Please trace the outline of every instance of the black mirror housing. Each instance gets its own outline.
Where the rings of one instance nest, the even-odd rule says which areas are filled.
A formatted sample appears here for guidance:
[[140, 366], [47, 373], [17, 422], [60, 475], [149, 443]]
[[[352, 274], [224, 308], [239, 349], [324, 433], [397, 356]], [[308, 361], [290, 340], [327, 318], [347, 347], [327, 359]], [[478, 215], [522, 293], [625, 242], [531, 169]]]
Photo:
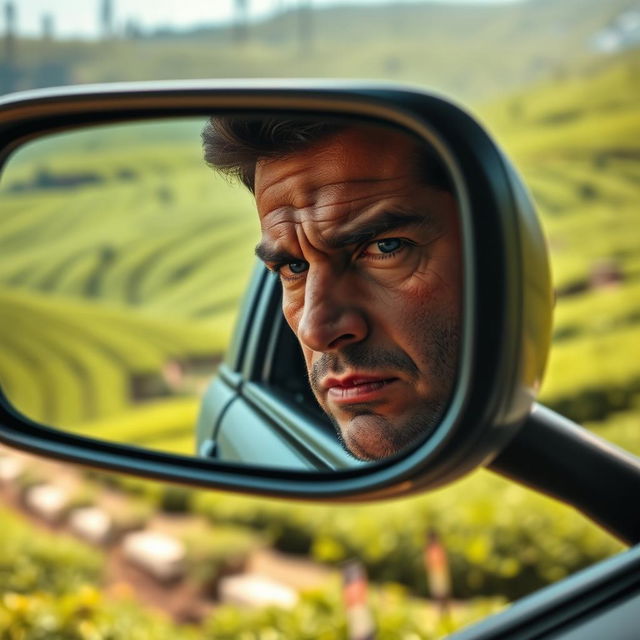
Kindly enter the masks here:
[[172, 117], [230, 113], [345, 117], [399, 127], [426, 141], [436, 150], [452, 178], [460, 208], [463, 254], [463, 326], [458, 380], [446, 415], [427, 440], [408, 452], [366, 467], [332, 472], [303, 473], [190, 458], [143, 450], [65, 433], [27, 419], [14, 410], [3, 396], [0, 400], [0, 442], [39, 454], [105, 469], [183, 483], [265, 495], [347, 501], [389, 497], [443, 485], [496, 458], [517, 432], [530, 411], [541, 381], [550, 344], [553, 298], [546, 247], [531, 199], [511, 163], [483, 127], [465, 111], [439, 95], [387, 85], [293, 82], [279, 81], [275, 83], [233, 83], [193, 82], [100, 86], [16, 94], [0, 100], [0, 163], [4, 164], [10, 154], [22, 144], [43, 135], [91, 125]]

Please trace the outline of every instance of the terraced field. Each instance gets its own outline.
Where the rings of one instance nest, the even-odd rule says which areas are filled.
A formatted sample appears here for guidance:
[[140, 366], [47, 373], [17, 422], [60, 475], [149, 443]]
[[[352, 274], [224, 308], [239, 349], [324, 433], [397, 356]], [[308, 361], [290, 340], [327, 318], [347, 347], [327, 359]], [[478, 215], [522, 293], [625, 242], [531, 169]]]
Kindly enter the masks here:
[[128, 411], [144, 412], [163, 425], [157, 430], [158, 447], [170, 441], [174, 450], [190, 451], [198, 394], [220, 359], [232, 329], [238, 301], [252, 265], [257, 226], [250, 196], [214, 175], [201, 160], [199, 133], [204, 120], [111, 127], [96, 131], [63, 135], [31, 144], [9, 161], [0, 184], [0, 291], [2, 346], [0, 353], [0, 378], [5, 394], [18, 409], [34, 419], [107, 437], [120, 437], [148, 446], [151, 439], [125, 419]]
[[636, 52], [577, 77], [562, 78], [536, 90], [520, 93], [487, 108], [484, 114], [521, 170], [539, 208], [550, 245], [554, 280], [558, 296], [555, 317], [554, 343], [541, 398], [577, 420], [604, 420], [611, 412], [640, 406], [640, 153], [640, 85], [631, 81], [640, 67], [640, 55]]

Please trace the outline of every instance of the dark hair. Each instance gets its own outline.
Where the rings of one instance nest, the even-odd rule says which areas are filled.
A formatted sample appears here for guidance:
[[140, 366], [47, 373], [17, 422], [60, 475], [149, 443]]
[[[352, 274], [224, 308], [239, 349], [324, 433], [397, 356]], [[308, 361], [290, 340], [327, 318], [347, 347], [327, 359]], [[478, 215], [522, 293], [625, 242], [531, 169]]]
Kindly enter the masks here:
[[[273, 117], [257, 118], [242, 118], [235, 116], [214, 116], [209, 119], [202, 132], [204, 159], [209, 166], [226, 175], [239, 178], [250, 191], [254, 193], [256, 164], [260, 158], [283, 158], [300, 151], [305, 150], [322, 140], [349, 128], [360, 125], [343, 122], [327, 122], [319, 120], [277, 118]], [[417, 143], [415, 162], [418, 176], [430, 186], [452, 192], [453, 188], [449, 175], [435, 151], [424, 143]]]

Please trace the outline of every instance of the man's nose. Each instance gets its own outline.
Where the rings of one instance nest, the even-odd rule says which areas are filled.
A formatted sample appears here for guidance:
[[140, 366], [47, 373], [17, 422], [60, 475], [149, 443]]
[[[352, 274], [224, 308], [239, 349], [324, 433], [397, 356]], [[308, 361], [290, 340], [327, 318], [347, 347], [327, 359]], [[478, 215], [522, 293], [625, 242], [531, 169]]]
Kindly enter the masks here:
[[330, 271], [318, 271], [313, 273], [309, 272], [305, 286], [304, 308], [298, 327], [298, 338], [303, 346], [317, 352], [327, 352], [337, 350], [349, 344], [365, 340], [369, 330], [364, 310], [358, 302], [359, 295], [356, 287], [347, 276], [337, 277]]

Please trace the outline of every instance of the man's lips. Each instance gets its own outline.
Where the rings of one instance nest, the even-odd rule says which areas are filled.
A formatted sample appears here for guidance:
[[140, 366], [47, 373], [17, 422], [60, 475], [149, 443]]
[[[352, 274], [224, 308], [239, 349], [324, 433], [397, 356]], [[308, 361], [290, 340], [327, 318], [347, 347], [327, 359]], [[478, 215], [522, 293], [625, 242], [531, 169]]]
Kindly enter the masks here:
[[341, 378], [330, 378], [325, 381], [323, 385], [329, 397], [334, 401], [339, 403], [360, 402], [370, 401], [375, 399], [385, 387], [397, 380], [395, 377], [375, 376], [356, 376], [358, 375]]

